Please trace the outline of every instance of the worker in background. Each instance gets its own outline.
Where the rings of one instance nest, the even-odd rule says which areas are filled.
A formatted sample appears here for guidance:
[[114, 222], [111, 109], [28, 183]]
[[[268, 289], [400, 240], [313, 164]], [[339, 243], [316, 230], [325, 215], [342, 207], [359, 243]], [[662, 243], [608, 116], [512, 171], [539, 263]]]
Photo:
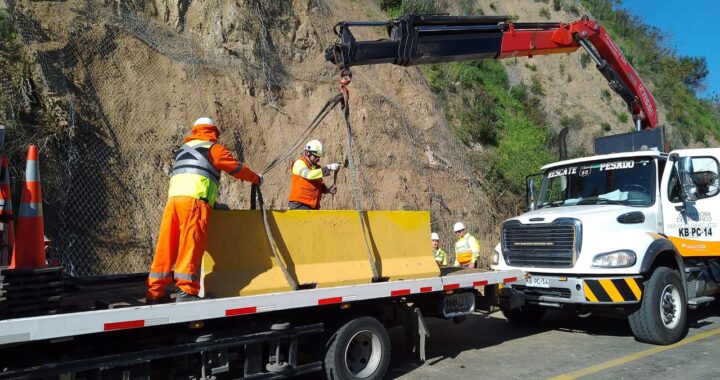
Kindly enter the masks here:
[[455, 250], [455, 260], [454, 265], [466, 268], [470, 268], [475, 267], [475, 265], [480, 253], [480, 245], [477, 239], [468, 232], [467, 233], [465, 224], [461, 222], [456, 222], [453, 229], [456, 239], [454, 248]]
[[201, 117], [194, 122], [191, 134], [184, 138], [184, 145], [176, 152], [172, 175], [170, 179], [168, 198], [162, 219], [155, 253], [148, 278], [147, 303], [152, 304], [169, 300], [164, 288], [172, 281], [173, 267], [175, 282], [180, 291], [175, 302], [181, 302], [198, 300], [201, 259], [205, 249], [208, 222], [211, 211], [216, 201], [221, 172], [225, 172], [236, 178], [258, 185], [262, 183], [262, 177], [237, 160], [225, 147], [217, 143], [220, 132], [213, 120], [207, 117]]
[[448, 262], [448, 257], [446, 251], [440, 247], [440, 242], [439, 235], [435, 232], [431, 232], [431, 238], [434, 258], [438, 266], [447, 266]]
[[311, 140], [305, 146], [302, 156], [294, 162], [291, 168], [291, 183], [289, 199], [289, 209], [312, 210], [316, 210], [320, 209], [320, 202], [323, 194], [336, 194], [336, 189], [335, 184], [328, 188], [323, 181], [323, 177], [329, 176], [332, 172], [336, 172], [341, 168], [341, 163], [332, 163], [321, 167], [319, 164], [320, 158], [325, 155], [321, 142], [317, 140]]

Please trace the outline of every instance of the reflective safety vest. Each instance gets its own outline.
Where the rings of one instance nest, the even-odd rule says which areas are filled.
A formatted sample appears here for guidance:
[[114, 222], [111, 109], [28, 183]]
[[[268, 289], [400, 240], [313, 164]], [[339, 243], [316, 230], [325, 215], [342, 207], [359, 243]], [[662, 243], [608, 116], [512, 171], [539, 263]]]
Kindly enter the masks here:
[[434, 250], [434, 258], [438, 265], [443, 265], [443, 266], [447, 265], [447, 253], [441, 248], [436, 249], [438, 250]]
[[479, 256], [480, 247], [479, 243], [476, 238], [469, 233], [466, 234], [457, 240], [454, 247], [455, 247], [456, 259], [455, 257], [456, 265], [468, 265], [476, 261]]
[[[309, 163], [305, 157], [302, 157], [296, 161], [291, 168], [292, 174], [291, 179], [290, 194], [288, 200], [291, 202], [297, 202], [305, 205], [313, 209], [319, 209], [324, 186], [322, 169]], [[305, 167], [300, 168], [296, 173], [297, 165], [301, 166], [304, 162]], [[312, 178], [314, 179], [307, 179], [303, 176]], [[313, 171], [319, 171], [314, 174]], [[300, 163], [297, 161], [303, 161]]]
[[207, 202], [212, 207], [216, 201], [220, 176], [220, 172], [209, 162], [209, 150], [215, 143], [201, 140], [192, 140], [185, 144], [176, 152], [172, 175], [169, 187], [169, 197], [182, 196], [187, 196]]

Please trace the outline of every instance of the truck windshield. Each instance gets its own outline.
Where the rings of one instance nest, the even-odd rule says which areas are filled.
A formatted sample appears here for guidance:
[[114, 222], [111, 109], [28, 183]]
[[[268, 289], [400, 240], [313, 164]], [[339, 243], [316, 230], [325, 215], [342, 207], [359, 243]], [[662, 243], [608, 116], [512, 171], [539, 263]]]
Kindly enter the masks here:
[[573, 166], [558, 167], [547, 170], [544, 174], [538, 198], [538, 207], [553, 207], [578, 205], [617, 204], [641, 206], [646, 206], [654, 203], [655, 191], [655, 164], [653, 159], [644, 158], [640, 159], [623, 159], [584, 163]]

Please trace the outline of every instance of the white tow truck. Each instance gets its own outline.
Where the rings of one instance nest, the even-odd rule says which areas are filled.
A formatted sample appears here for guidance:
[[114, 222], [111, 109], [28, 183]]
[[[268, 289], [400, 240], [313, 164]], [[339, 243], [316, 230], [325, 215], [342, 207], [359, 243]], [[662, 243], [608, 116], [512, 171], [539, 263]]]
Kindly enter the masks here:
[[685, 149], [662, 153], [661, 138], [654, 143], [631, 143], [635, 139], [647, 139], [651, 131], [640, 131], [606, 138], [599, 144], [611, 151], [622, 150], [622, 145], [630, 145], [629, 152], [605, 154], [551, 163], [542, 168], [542, 180], [536, 200], [529, 180], [529, 212], [505, 221], [502, 227], [501, 243], [495, 249], [493, 268], [497, 270], [521, 269], [529, 272], [529, 277], [512, 285], [501, 287], [499, 292], [502, 310], [511, 322], [536, 323], [548, 308], [572, 309], [582, 314], [590, 312], [612, 313], [628, 317], [635, 339], [653, 344], [669, 344], [679, 341], [686, 333], [688, 308], [693, 309], [713, 301], [717, 295], [720, 281], [720, 200], [718, 184], [720, 149]]

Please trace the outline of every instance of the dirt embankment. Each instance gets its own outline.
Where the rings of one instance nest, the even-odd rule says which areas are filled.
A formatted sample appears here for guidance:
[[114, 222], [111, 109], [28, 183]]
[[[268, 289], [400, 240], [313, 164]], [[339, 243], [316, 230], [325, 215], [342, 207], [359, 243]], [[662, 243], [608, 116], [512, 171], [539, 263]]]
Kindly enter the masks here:
[[[63, 110], [56, 144], [46, 148], [60, 150], [63, 162], [44, 162], [48, 217], [58, 225], [53, 232], [68, 240], [63, 247], [75, 250], [73, 267], [104, 266], [110, 272], [141, 270], [150, 257], [165, 196], [173, 149], [177, 147], [194, 119], [204, 114], [215, 118], [223, 131], [221, 141], [255, 169], [260, 171], [295, 139], [338, 87], [337, 69], [323, 59], [323, 49], [335, 39], [331, 29], [338, 20], [386, 19], [373, 1], [305, 0], [276, 2], [252, 0], [184, 1], [92, 1], [69, 0], [64, 2], [44, 1], [15, 1], [11, 5], [24, 31], [27, 54], [38, 62], [36, 76], [39, 93]], [[467, 172], [462, 146], [457, 144], [419, 70], [385, 66], [355, 68], [351, 91], [351, 113], [363, 208], [370, 209], [430, 210], [434, 228], [450, 241], [450, 227], [456, 220], [464, 220], [478, 235], [490, 237], [502, 216], [496, 204], [482, 189], [481, 174]], [[312, 136], [327, 146], [327, 162], [343, 160], [349, 152], [339, 111], [334, 111]], [[285, 208], [289, 185], [288, 160], [267, 174], [263, 189], [266, 202], [275, 208]], [[249, 207], [250, 186], [224, 178], [220, 200], [233, 208]], [[337, 178], [339, 193], [324, 200], [324, 208], [354, 209], [349, 173], [345, 169]], [[380, 31], [362, 31], [358, 37], [381, 38]]]
[[[150, 258], [165, 197], [173, 152], [196, 117], [207, 115], [217, 119], [223, 132], [220, 140], [253, 168], [260, 171], [290, 145], [338, 87], [338, 70], [324, 60], [323, 49], [336, 39], [331, 28], [340, 20], [387, 19], [374, 1], [308, 0], [278, 1], [254, 0], [188, 1], [184, 0], [24, 1], [8, 1], [22, 32], [27, 56], [35, 63], [34, 82], [46, 108], [56, 109], [56, 131], [45, 148], [57, 160], [43, 163], [51, 233], [57, 234], [61, 247], [73, 251], [73, 266], [103, 270], [79, 269], [77, 273], [143, 271]], [[434, 228], [450, 247], [452, 223], [461, 219], [484, 241], [487, 253], [496, 242], [499, 223], [519, 206], [507, 202], [503, 194], [485, 192], [484, 172], [470, 172], [466, 147], [459, 143], [447, 126], [445, 117], [418, 69], [384, 65], [355, 68], [351, 91], [351, 115], [363, 208], [368, 209], [430, 210]], [[535, 75], [547, 91], [544, 104], [555, 126], [561, 115], [580, 114], [592, 134], [599, 133], [601, 121], [606, 121], [615, 133], [633, 128], [629, 123], [620, 126], [611, 112], [624, 112], [624, 105], [618, 99], [601, 100], [601, 89], [608, 88], [599, 74], [581, 69], [578, 55], [539, 57], [529, 61], [538, 68], [531, 70], [522, 61], [507, 63], [512, 79], [529, 83]], [[334, 111], [311, 137], [322, 140], [328, 152], [326, 162], [343, 161], [349, 152], [339, 111]], [[273, 208], [285, 208], [289, 185], [288, 167], [299, 151], [267, 175], [263, 189], [266, 202]], [[250, 186], [225, 178], [222, 183], [220, 201], [235, 209], [249, 207]], [[323, 208], [354, 209], [352, 186], [347, 169], [338, 176], [338, 195], [324, 199]], [[538, 20], [539, 3], [511, 0], [496, 3], [498, 12], [520, 16], [520, 21]], [[355, 35], [361, 38], [382, 38], [381, 30], [362, 30]], [[576, 145], [585, 145], [585, 129], [570, 135]], [[575, 16], [550, 11], [554, 20], [567, 21]], [[487, 2], [475, 3], [489, 13]], [[572, 76], [572, 82], [557, 78]]]

